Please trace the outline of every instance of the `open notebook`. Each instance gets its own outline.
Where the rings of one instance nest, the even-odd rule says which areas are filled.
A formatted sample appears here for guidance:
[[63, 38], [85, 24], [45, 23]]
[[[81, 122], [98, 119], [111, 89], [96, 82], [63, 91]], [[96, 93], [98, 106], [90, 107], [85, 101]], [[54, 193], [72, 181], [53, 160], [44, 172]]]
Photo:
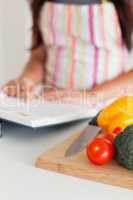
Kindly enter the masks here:
[[5, 96], [3, 93], [0, 93], [0, 119], [2, 119], [17, 123], [34, 128], [41, 127], [49, 125], [53, 125], [72, 121], [89, 118], [95, 116], [107, 103], [100, 102], [96, 107], [96, 105], [90, 106], [84, 104], [84, 105], [73, 104], [54, 102], [49, 102], [47, 101], [41, 102], [38, 100], [33, 100], [29, 103], [27, 103], [19, 99]]

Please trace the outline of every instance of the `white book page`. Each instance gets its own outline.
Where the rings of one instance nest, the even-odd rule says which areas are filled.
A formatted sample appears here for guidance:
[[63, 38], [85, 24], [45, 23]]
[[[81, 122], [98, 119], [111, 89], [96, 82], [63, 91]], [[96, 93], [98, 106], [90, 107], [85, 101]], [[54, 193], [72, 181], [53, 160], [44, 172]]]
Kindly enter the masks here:
[[4, 119], [32, 127], [37, 127], [56, 124], [82, 119], [89, 118], [95, 116], [105, 105], [106, 104], [107, 106], [107, 102], [101, 102], [97, 105], [87, 106], [89, 105], [81, 104], [83, 105], [78, 104], [74, 104], [57, 102], [39, 101], [41, 100], [34, 99], [30, 102], [24, 102], [24, 101], [17, 98], [9, 97], [2, 93], [0, 93], [0, 118]]

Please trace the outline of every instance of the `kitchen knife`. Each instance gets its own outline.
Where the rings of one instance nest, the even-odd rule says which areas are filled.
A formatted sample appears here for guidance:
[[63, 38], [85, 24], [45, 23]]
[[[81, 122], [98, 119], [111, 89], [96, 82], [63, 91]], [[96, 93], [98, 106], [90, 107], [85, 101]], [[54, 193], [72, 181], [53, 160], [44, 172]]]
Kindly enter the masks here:
[[68, 157], [73, 156], [80, 152], [85, 148], [88, 143], [92, 141], [92, 139], [96, 137], [100, 131], [101, 129], [100, 127], [92, 125], [89, 124], [86, 129], [84, 129], [82, 133], [80, 135], [69, 147], [66, 151], [65, 153], [65, 157]]

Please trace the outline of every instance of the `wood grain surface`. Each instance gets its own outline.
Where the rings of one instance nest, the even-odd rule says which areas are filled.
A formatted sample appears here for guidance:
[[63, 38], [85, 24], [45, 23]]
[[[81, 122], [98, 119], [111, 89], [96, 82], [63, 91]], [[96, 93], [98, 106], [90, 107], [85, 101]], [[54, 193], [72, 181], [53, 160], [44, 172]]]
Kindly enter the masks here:
[[54, 148], [45, 153], [38, 158], [36, 162], [36, 167], [48, 170], [50, 170], [68, 175], [79, 177], [81, 178], [103, 183], [115, 186], [126, 188], [133, 190], [133, 171], [128, 170], [123, 167], [122, 167], [115, 162], [117, 161], [112, 161], [106, 165], [102, 166], [96, 166], [91, 163], [88, 159], [86, 155], [86, 152], [84, 151], [80, 153], [75, 156], [66, 158], [64, 157], [65, 153], [66, 150], [71, 143], [77, 138], [80, 133], [78, 135], [76, 132], [76, 134], [72, 136], [64, 142], [63, 143], [58, 145]]

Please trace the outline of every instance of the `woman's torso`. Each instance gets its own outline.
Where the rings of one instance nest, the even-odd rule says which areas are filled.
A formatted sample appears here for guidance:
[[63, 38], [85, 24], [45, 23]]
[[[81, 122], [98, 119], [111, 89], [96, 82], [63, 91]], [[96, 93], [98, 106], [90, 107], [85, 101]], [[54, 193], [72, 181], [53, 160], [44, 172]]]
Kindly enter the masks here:
[[[45, 65], [46, 72], [45, 77], [45, 84], [53, 87], [67, 89], [89, 89], [95, 85], [106, 81], [114, 78], [128, 69], [126, 69], [125, 64], [126, 49], [123, 44], [121, 32], [119, 22], [115, 8], [112, 3], [106, 3], [100, 4], [96, 2], [97, 0], [93, 0], [93, 3], [94, 4], [90, 4], [72, 3], [73, 4], [62, 3], [62, 0], [56, 0], [56, 2], [48, 1], [45, 3], [41, 11], [40, 28], [47, 52], [47, 61]], [[92, 0], [83, 0], [86, 1], [92, 1]]]

